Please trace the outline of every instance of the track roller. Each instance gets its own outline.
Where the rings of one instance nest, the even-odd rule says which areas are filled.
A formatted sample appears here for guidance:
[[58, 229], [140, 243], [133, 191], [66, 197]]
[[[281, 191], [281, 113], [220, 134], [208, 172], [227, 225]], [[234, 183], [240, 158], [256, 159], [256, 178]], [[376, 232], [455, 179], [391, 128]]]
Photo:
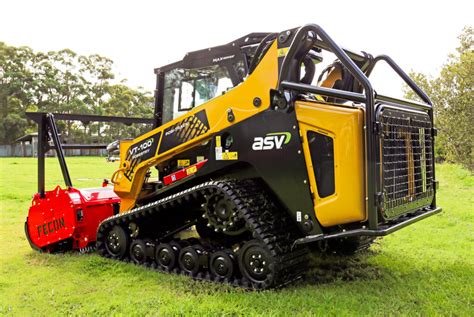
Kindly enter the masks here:
[[166, 271], [170, 271], [176, 266], [181, 248], [179, 244], [171, 242], [173, 243], [161, 243], [156, 247], [155, 252], [155, 261], [160, 267]]
[[142, 264], [146, 262], [147, 258], [147, 253], [145, 241], [138, 239], [131, 241], [130, 248], [130, 258], [134, 263], [138, 264]]
[[199, 272], [205, 262], [205, 249], [200, 245], [191, 245], [193, 246], [188, 246], [184, 248], [180, 251], [179, 258], [179, 265], [182, 270], [186, 273], [195, 276]]
[[219, 278], [224, 279], [230, 279], [234, 275], [236, 264], [235, 258], [233, 252], [230, 250], [221, 250], [213, 253], [210, 257], [209, 264], [209, 268], [212, 275]]

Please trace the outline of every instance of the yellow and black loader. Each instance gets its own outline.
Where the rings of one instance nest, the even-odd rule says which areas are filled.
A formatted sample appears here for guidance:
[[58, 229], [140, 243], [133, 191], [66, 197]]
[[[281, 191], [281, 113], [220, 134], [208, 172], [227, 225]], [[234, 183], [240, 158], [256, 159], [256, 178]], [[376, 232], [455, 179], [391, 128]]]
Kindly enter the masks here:
[[[150, 266], [159, 270], [256, 289], [282, 286], [304, 275], [311, 245], [333, 252], [349, 254], [368, 247], [374, 238], [388, 234], [441, 211], [435, 202], [436, 183], [435, 179], [433, 109], [428, 97], [391, 58], [340, 48], [321, 27], [312, 24], [278, 33], [252, 33], [228, 44], [188, 53], [181, 61], [155, 69], [156, 81], [154, 129], [132, 140], [120, 141], [120, 167], [111, 178], [115, 193], [120, 199], [119, 212], [103, 220], [97, 229], [97, 250], [103, 256]], [[419, 97], [422, 102], [409, 101], [376, 94], [369, 79], [371, 72], [380, 61], [387, 63]], [[334, 54], [331, 60], [326, 54]]]

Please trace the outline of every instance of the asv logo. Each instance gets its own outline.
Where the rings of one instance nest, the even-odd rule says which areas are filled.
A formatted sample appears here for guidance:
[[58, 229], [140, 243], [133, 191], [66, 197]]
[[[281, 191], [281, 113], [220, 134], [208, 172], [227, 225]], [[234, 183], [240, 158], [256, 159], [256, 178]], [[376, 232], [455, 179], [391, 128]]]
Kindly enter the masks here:
[[273, 133], [269, 133], [264, 137], [255, 137], [253, 142], [252, 149], [256, 151], [264, 150], [281, 149], [284, 144], [288, 144], [291, 139], [291, 134], [288, 132], [277, 132]]

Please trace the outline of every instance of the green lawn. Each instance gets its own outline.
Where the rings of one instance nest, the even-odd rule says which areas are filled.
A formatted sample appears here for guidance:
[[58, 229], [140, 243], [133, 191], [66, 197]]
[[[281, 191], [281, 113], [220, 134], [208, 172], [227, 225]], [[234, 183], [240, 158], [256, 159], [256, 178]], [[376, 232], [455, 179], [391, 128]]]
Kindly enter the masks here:
[[[111, 314], [130, 315], [161, 315], [180, 314], [213, 315], [217, 314], [236, 315], [327, 315], [331, 316], [352, 315], [443, 315], [474, 316], [473, 300], [474, 296], [474, 215], [473, 211], [474, 177], [467, 171], [455, 165], [438, 165], [437, 177], [440, 182], [438, 204], [445, 209], [442, 213], [411, 226], [381, 240], [366, 254], [353, 258], [314, 258], [308, 278], [279, 291], [252, 292], [216, 284], [193, 281], [186, 277], [165, 274], [128, 264], [124, 264], [105, 259], [93, 254], [83, 255], [74, 253], [59, 255], [40, 254], [31, 250], [24, 235], [23, 225], [32, 196], [36, 191], [36, 160], [27, 158], [2, 158], [0, 165], [0, 315], [107, 315]], [[106, 163], [104, 158], [67, 158], [74, 185], [80, 187], [100, 186], [102, 178], [110, 176], [117, 164]], [[62, 184], [62, 179], [56, 159], [47, 159], [47, 188], [52, 189], [55, 184]]]

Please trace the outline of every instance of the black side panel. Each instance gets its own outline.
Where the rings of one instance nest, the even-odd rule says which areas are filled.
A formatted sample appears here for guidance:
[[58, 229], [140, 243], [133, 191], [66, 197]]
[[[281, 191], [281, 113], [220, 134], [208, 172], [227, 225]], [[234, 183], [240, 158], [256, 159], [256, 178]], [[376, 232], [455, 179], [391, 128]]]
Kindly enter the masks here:
[[[291, 217], [305, 234], [317, 234], [322, 232], [315, 215], [303, 151], [295, 113], [289, 113], [267, 110], [222, 131], [213, 137], [208, 160], [205, 166], [195, 176], [206, 178], [206, 175], [215, 174], [218, 170], [222, 176], [235, 167], [244, 165], [253, 167], [251, 177], [258, 177], [262, 178], [279, 199], [283, 206], [286, 206]], [[218, 155], [219, 151], [229, 152], [235, 155]], [[225, 142], [230, 136], [233, 142]], [[244, 177], [249, 177], [247, 169]], [[221, 141], [215, 141], [219, 136]]]

